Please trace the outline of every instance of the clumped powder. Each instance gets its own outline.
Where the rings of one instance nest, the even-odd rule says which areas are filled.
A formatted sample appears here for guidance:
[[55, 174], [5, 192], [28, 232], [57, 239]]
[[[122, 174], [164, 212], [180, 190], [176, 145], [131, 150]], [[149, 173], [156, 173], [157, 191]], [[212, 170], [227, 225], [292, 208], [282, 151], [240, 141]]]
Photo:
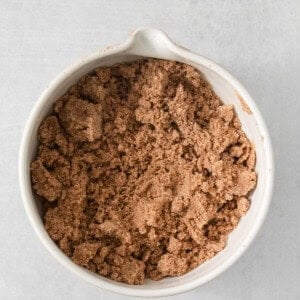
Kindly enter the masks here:
[[39, 146], [37, 156], [31, 165], [32, 184], [35, 192], [41, 197], [46, 230], [62, 251], [77, 264], [106, 277], [131, 284], [142, 284], [146, 276], [156, 281], [168, 276], [183, 275], [215, 255], [226, 246], [228, 235], [236, 226], [249, 207], [249, 193], [256, 185], [255, 160], [255, 151], [242, 129], [232, 105], [224, 105], [198, 71], [189, 65], [171, 61], [148, 59], [131, 63], [99, 68], [84, 77], [56, 102], [50, 115], [43, 120], [38, 133]]

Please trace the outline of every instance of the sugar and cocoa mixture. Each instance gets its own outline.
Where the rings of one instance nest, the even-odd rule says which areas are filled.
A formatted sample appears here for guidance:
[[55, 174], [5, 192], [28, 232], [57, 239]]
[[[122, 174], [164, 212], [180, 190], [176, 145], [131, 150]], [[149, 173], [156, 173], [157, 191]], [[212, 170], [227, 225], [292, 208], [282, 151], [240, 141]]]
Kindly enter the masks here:
[[243, 131], [232, 105], [224, 105], [198, 71], [192, 67], [178, 62], [149, 59], [131, 63], [99, 68], [84, 77], [56, 102], [50, 115], [43, 120], [38, 133], [39, 147], [37, 156], [31, 165], [32, 184], [35, 192], [41, 198], [45, 227], [51, 237], [64, 252], [76, 263], [106, 277], [131, 284], [142, 284], [146, 276], [156, 281], [168, 276], [176, 276], [184, 274], [215, 255], [226, 246], [228, 235], [236, 226], [249, 207], [249, 193], [256, 185], [255, 160], [255, 151]]

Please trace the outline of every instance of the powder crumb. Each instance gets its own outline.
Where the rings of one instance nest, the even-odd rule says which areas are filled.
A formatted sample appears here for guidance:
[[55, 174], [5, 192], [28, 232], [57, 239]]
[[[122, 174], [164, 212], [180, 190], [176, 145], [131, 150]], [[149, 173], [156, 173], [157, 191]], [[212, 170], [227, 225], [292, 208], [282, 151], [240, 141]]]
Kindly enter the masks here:
[[186, 258], [182, 258], [177, 255], [176, 255], [168, 253], [162, 255], [157, 265], [157, 268], [163, 277], [170, 276], [178, 276], [182, 275], [186, 273], [188, 267], [187, 260]]
[[148, 59], [130, 63], [98, 68], [82, 78], [64, 95], [57, 100], [50, 115], [43, 120], [38, 131], [39, 146], [37, 156], [31, 164], [32, 188], [41, 199], [44, 213], [45, 227], [50, 236], [57, 244], [75, 263], [110, 279], [131, 284], [143, 284], [146, 277], [157, 281], [165, 277], [182, 275], [214, 256], [225, 247], [229, 233], [237, 226], [240, 219], [250, 207], [249, 194], [255, 187], [257, 178], [255, 171], [255, 150], [243, 131], [232, 105], [224, 105], [198, 71], [189, 65], [171, 61]]
[[250, 115], [252, 114], [252, 112], [250, 108], [244, 99], [240, 96], [238, 92], [235, 92], [235, 93], [237, 96], [239, 100], [243, 111], [244, 111]]
[[39, 195], [43, 197], [49, 201], [53, 201], [57, 199], [60, 195], [62, 191], [62, 185], [58, 179], [54, 176], [45, 168], [40, 160], [36, 160], [36, 161], [32, 163], [31, 167], [32, 169], [33, 187], [38, 195]]
[[92, 243], [84, 242], [74, 247], [74, 251], [73, 253], [72, 260], [76, 263], [83, 266], [87, 266], [91, 259], [93, 259], [95, 256], [100, 245], [98, 244], [100, 243]]

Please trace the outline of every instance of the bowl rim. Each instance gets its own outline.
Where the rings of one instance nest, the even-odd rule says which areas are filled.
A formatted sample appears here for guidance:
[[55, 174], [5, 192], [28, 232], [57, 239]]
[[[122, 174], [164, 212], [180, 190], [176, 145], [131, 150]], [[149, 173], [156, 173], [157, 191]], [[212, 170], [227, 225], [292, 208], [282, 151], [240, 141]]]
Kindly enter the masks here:
[[[186, 292], [195, 288], [213, 279], [226, 270], [235, 262], [239, 259], [252, 242], [257, 234], [266, 216], [272, 196], [274, 181], [274, 166], [272, 145], [266, 125], [258, 108], [254, 101], [240, 82], [236, 79], [227, 71], [209, 59], [200, 55], [194, 53], [172, 42], [165, 33], [157, 29], [151, 28], [140, 28], [132, 33], [126, 42], [114, 47], [108, 47], [103, 50], [97, 51], [78, 60], [64, 70], [47, 86], [34, 105], [31, 111], [24, 128], [19, 151], [18, 171], [19, 179], [19, 184], [25, 210], [31, 224], [41, 242], [48, 250], [60, 263], [83, 279], [101, 288], [124, 295], [133, 296], [152, 297], [167, 296]], [[174, 287], [163, 288], [155, 290], [143, 286], [136, 288], [125, 284], [121, 286], [116, 284], [112, 280], [108, 280], [77, 265], [70, 260], [56, 245], [51, 239], [47, 233], [34, 207], [31, 186], [27, 184], [28, 171], [28, 165], [26, 162], [26, 156], [29, 146], [29, 141], [33, 127], [43, 106], [49, 97], [62, 81], [84, 65], [101, 57], [116, 54], [121, 52], [130, 51], [136, 47], [137, 37], [142, 37], [150, 40], [158, 38], [163, 41], [170, 51], [182, 57], [200, 64], [217, 73], [231, 84], [249, 106], [254, 114], [261, 134], [264, 138], [267, 171], [266, 182], [263, 198], [263, 204], [258, 212], [257, 219], [247, 234], [243, 242], [229, 258], [211, 272], [183, 285], [179, 284]]]

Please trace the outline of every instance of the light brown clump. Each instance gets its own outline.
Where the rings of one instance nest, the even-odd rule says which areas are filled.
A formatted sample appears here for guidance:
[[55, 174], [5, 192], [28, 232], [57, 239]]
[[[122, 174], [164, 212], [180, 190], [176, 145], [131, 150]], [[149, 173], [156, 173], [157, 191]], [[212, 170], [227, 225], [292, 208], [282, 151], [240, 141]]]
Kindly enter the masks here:
[[36, 193], [42, 197], [45, 227], [51, 237], [74, 262], [111, 279], [132, 284], [142, 284], [146, 276], [156, 281], [167, 276], [178, 276], [184, 274], [215, 255], [225, 247], [228, 235], [236, 226], [249, 207], [248, 193], [255, 187], [256, 181], [254, 148], [245, 135], [232, 105], [223, 105], [211, 88], [198, 71], [188, 65], [171, 61], [149, 59], [97, 69], [84, 77], [56, 102], [52, 113], [42, 121], [38, 135], [40, 145], [37, 157], [31, 165], [32, 184]]

